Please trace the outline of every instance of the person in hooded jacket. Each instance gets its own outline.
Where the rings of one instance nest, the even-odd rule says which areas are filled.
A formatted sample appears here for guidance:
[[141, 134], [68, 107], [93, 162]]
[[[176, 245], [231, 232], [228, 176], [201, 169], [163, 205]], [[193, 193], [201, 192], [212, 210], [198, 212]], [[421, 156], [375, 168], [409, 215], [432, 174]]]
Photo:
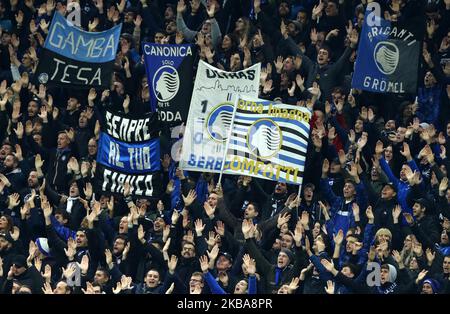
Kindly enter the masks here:
[[[379, 284], [375, 283], [371, 286], [368, 285], [368, 279], [365, 283], [369, 289], [369, 293], [374, 294], [404, 294], [413, 292], [415, 287], [413, 282], [409, 281], [409, 276], [407, 270], [404, 265], [400, 253], [396, 251], [393, 251], [392, 255], [398, 265], [398, 269], [392, 264], [385, 263], [380, 266]], [[364, 265], [363, 269], [360, 275], [361, 278], [368, 278], [369, 273], [367, 265]]]

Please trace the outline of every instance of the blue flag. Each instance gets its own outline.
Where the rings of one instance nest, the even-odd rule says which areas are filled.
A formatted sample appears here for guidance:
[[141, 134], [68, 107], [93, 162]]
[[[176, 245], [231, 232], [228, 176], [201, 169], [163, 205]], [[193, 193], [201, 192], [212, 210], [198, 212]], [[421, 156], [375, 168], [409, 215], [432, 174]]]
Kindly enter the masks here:
[[43, 47], [35, 78], [37, 84], [51, 84], [66, 87], [74, 88], [109, 87], [113, 73], [113, 68], [121, 31], [121, 24], [102, 32], [86, 32], [76, 27], [65, 19], [60, 13], [55, 12], [52, 21], [49, 32]]
[[193, 83], [193, 65], [195, 49], [193, 45], [189, 44], [169, 45], [165, 44], [143, 43], [142, 45], [150, 95], [150, 105], [153, 112], [158, 111], [160, 121], [169, 122], [173, 125], [179, 124], [186, 121], [189, 109]]
[[402, 20], [398, 22], [392, 22], [381, 17], [374, 17], [373, 11], [367, 10], [364, 19], [352, 83], [352, 87], [368, 91], [382, 93], [416, 93], [418, 76], [419, 62], [419, 58], [421, 50], [421, 43], [423, 36], [423, 30], [420, 26], [424, 21], [424, 12], [415, 12], [415, 16], [404, 16]]
[[160, 149], [159, 138], [156, 138], [147, 142], [135, 143], [128, 143], [117, 140], [105, 133], [101, 132], [99, 140], [99, 149], [96, 161], [113, 169], [128, 173], [146, 173], [160, 170]]

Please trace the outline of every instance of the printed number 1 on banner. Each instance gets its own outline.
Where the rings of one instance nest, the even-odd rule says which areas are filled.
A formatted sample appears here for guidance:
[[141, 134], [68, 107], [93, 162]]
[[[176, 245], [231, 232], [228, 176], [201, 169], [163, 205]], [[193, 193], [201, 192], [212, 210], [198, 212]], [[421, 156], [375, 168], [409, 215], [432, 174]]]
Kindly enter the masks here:
[[207, 100], [203, 100], [201, 103], [202, 109], [202, 113], [205, 113], [207, 108]]

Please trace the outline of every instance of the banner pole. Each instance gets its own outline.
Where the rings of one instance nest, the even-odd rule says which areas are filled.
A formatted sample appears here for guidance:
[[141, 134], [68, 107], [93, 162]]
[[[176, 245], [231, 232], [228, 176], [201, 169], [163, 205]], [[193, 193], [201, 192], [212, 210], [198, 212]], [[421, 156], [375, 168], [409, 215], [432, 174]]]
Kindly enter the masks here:
[[222, 178], [224, 170], [226, 159], [227, 152], [229, 145], [229, 143], [234, 125], [235, 117], [235, 113], [237, 108], [237, 104], [240, 98], [240, 95], [238, 94], [235, 100], [234, 105], [232, 119], [228, 133], [226, 141], [226, 143], [223, 155], [223, 160], [220, 173], [219, 178], [217, 185], [221, 185]]
[[[301, 198], [301, 185], [297, 186], [299, 187], [297, 195], [297, 198], [300, 200]], [[297, 213], [297, 217], [301, 217], [299, 215], [300, 202], [299, 203], [299, 204], [296, 208]]]

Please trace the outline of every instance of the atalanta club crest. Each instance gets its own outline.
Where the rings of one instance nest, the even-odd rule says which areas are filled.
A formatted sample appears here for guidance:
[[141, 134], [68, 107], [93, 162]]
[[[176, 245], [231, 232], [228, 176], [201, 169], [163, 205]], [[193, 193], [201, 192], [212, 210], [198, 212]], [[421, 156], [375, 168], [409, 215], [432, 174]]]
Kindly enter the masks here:
[[42, 84], [46, 84], [48, 81], [49, 77], [47, 73], [41, 73], [38, 77], [38, 81]]
[[158, 69], [153, 77], [152, 85], [156, 98], [161, 102], [167, 102], [174, 98], [178, 91], [180, 86], [180, 82], [179, 75], [177, 71], [174, 67], [166, 65]]
[[215, 107], [211, 112], [206, 121], [206, 129], [210, 138], [217, 142], [223, 142], [227, 139], [231, 125], [233, 116], [233, 111], [234, 109], [232, 103], [222, 103]]
[[260, 158], [264, 159], [268, 159], [272, 157], [280, 151], [282, 144], [282, 134], [279, 126], [273, 121], [269, 119], [261, 119], [256, 121], [251, 125], [249, 130], [247, 134], [247, 145], [251, 153]]
[[379, 70], [381, 72], [386, 75], [390, 75], [390, 74], [394, 73], [397, 68], [399, 61], [399, 57], [400, 55], [398, 47], [394, 44], [390, 42], [385, 41], [381, 41], [375, 46], [374, 53], [374, 57], [375, 63]]

